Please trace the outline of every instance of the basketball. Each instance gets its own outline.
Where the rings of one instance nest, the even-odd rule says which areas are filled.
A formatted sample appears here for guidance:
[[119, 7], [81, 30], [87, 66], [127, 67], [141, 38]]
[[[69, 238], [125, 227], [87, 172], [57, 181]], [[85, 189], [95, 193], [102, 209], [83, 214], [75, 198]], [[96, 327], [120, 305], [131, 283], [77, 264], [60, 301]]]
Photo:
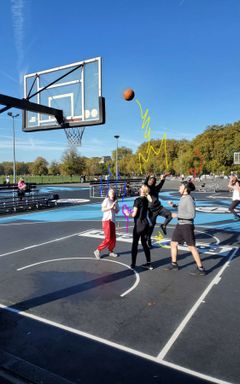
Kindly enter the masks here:
[[126, 89], [123, 93], [123, 96], [126, 101], [130, 101], [134, 98], [135, 94], [133, 90], [129, 88], [130, 89]]

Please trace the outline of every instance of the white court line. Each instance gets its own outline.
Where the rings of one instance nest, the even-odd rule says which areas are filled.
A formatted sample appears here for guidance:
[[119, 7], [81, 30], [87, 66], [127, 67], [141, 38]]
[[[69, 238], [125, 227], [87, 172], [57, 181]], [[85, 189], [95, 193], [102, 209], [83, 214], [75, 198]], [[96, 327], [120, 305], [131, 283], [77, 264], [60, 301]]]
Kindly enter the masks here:
[[[64, 325], [50, 321], [50, 320], [40, 317], [34, 315], [23, 311], [19, 311], [16, 309], [7, 307], [6, 305], [0, 304], [0, 308], [2, 308], [10, 312], [36, 320], [46, 324], [48, 324], [67, 331], [88, 338], [105, 344], [110, 346], [133, 354], [161, 364], [185, 373], [187, 373], [214, 383], [221, 384], [232, 384], [229, 382], [225, 381], [197, 372], [191, 370], [181, 366], [162, 360], [159, 357], [160, 353], [157, 358], [152, 356], [112, 342], [92, 335]], [[88, 232], [90, 229], [67, 236], [42, 243], [27, 247], [17, 251], [10, 252], [6, 254], [0, 255], [0, 257], [10, 254], [19, 252], [24, 250], [54, 242], [79, 235], [81, 233]], [[235, 254], [237, 250], [237, 248], [230, 258], [232, 259]], [[225, 263], [229, 265], [229, 262]]]
[[34, 244], [17, 250], [12, 251], [2, 254], [0, 254], [0, 257], [2, 257], [6, 256], [20, 252], [22, 252], [29, 249], [35, 248], [48, 244], [56, 242], [67, 239], [72, 237], [77, 236], [82, 233], [86, 232], [86, 230], [81, 232], [80, 232], [66, 236], [59, 238], [47, 241], [48, 242], [43, 242], [38, 244]]
[[134, 272], [136, 280], [132, 287], [130, 288], [120, 295], [120, 297], [124, 297], [125, 296], [137, 287], [140, 281], [140, 277], [138, 273], [130, 267], [124, 263], [118, 261], [107, 259], [98, 259], [91, 257], [70, 257], [68, 258], [60, 258], [47, 260], [31, 264], [17, 269], [17, 271], [21, 271], [26, 269], [31, 268], [35, 266], [52, 262], [60, 261], [79, 260], [93, 260], [99, 262], [101, 261], [106, 262], [110, 262], [122, 265], [122, 266], [126, 267]]
[[[220, 239], [217, 237], [207, 233], [207, 232], [202, 231], [195, 229], [195, 232], [203, 233], [203, 234], [213, 238], [214, 240], [215, 238], [216, 243], [219, 244], [220, 244]], [[211, 243], [210, 244], [211, 246]]]
[[9, 312], [49, 325], [57, 328], [86, 338], [95, 341], [116, 349], [120, 350], [151, 361], [167, 367], [172, 368], [178, 371], [192, 375], [196, 377], [201, 378], [208, 381], [212, 383], [221, 384], [232, 384], [232, 383], [215, 378], [186, 368], [166, 361], [159, 361], [159, 359], [155, 357], [122, 345], [110, 341], [76, 329], [47, 319], [42, 317], [37, 316], [28, 312], [18, 310], [14, 308], [7, 306], [3, 304], [0, 304], [0, 308]]
[[175, 331], [166, 344], [160, 352], [157, 357], [158, 360], [161, 361], [163, 360], [185, 327], [191, 319], [194, 314], [197, 310], [201, 303], [203, 303], [205, 298], [213, 287], [213, 286], [218, 284], [221, 279], [221, 276], [225, 270], [229, 265], [234, 256], [238, 250], [239, 249], [235, 249], [232, 253], [232, 254], [214, 278], [210, 283], [196, 302], [182, 321]]

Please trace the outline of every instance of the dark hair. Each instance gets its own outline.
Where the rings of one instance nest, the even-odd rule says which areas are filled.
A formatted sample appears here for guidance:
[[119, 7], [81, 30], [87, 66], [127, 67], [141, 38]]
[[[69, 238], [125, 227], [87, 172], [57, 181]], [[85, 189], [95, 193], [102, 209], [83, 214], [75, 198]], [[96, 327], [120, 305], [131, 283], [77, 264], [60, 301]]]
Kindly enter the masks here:
[[193, 191], [195, 190], [195, 185], [190, 181], [184, 181], [180, 184], [183, 184], [185, 186], [185, 190], [186, 189], [188, 194], [189, 194]]
[[154, 179], [156, 183], [156, 179], [155, 175], [150, 175], [149, 177], [149, 181], [150, 179]]

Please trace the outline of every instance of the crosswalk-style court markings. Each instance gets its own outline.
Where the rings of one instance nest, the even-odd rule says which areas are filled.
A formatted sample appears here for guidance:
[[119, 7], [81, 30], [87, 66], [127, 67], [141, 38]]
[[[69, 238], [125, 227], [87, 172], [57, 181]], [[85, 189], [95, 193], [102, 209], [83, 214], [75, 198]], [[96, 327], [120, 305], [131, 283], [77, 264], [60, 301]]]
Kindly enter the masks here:
[[[197, 241], [196, 245], [198, 249], [201, 254], [207, 254], [212, 255], [216, 254], [223, 257], [228, 257], [233, 249], [237, 247], [230, 246], [220, 245], [220, 241], [217, 237], [207, 234], [210, 238], [214, 239], [212, 243]], [[99, 239], [104, 239], [104, 232], [99, 229], [91, 229], [80, 233], [79, 236], [82, 237], [92, 238]], [[157, 235], [152, 237], [153, 241], [152, 244], [159, 247], [164, 248], [170, 248], [170, 244], [171, 238], [164, 238], [161, 236]], [[117, 242], [132, 243], [132, 236], [131, 232], [129, 233], [124, 233], [118, 230], [117, 229], [116, 234]], [[186, 245], [179, 245], [179, 250], [186, 251], [188, 249]], [[198, 232], [200, 231], [195, 231]]]

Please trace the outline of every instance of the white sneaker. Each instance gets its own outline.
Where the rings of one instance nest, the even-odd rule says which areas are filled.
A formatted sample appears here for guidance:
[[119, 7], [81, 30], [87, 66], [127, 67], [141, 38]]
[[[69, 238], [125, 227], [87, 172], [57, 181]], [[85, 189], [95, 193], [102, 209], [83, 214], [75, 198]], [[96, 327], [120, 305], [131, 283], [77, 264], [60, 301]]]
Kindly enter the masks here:
[[96, 259], [100, 259], [100, 252], [97, 248], [94, 252], [94, 254], [96, 258]]
[[115, 252], [111, 252], [110, 251], [109, 256], [114, 257], [118, 257], [118, 254], [114, 253]]

